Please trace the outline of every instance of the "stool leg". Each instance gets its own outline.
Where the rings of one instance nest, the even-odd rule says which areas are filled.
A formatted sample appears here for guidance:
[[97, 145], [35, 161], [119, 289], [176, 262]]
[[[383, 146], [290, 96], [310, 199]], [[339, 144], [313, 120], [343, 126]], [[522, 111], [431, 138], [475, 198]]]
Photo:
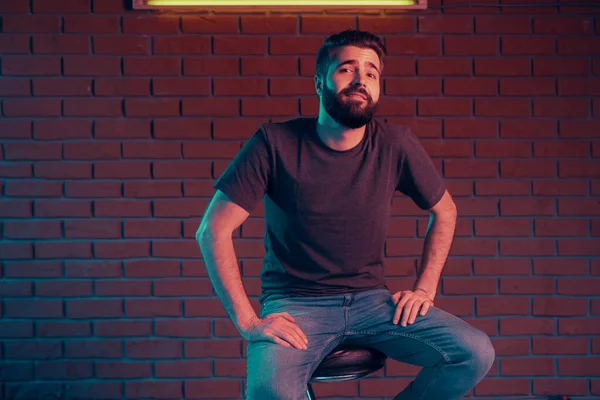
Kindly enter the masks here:
[[312, 386], [309, 382], [307, 390], [307, 396], [308, 400], [316, 400], [316, 398], [313, 391]]

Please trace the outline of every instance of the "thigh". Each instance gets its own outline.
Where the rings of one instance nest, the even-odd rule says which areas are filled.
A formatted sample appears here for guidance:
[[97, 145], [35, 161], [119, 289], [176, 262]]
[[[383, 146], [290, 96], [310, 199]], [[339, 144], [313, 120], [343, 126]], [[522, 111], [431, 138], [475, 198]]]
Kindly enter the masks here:
[[455, 362], [467, 353], [477, 352], [481, 348], [489, 348], [490, 340], [483, 332], [457, 317], [436, 307], [431, 307], [425, 316], [418, 315], [414, 323], [403, 327], [399, 324], [393, 324], [393, 316], [396, 308], [391, 293], [386, 295], [379, 295], [361, 305], [356, 311], [366, 318], [360, 319], [361, 324], [353, 328], [351, 335], [348, 339], [354, 343], [376, 348], [395, 360], [424, 367], [432, 366], [442, 363]]
[[339, 317], [343, 315], [340, 307], [332, 307], [328, 304], [311, 303], [309, 298], [301, 298], [291, 299], [271, 300], [261, 307], [260, 317], [274, 313], [287, 312], [295, 318], [295, 322], [308, 338], [308, 349], [304, 350], [288, 347], [268, 341], [252, 341], [248, 343], [247, 352], [247, 400], [302, 400], [306, 399], [307, 384], [313, 372], [325, 356], [342, 341], [342, 334], [339, 322]]

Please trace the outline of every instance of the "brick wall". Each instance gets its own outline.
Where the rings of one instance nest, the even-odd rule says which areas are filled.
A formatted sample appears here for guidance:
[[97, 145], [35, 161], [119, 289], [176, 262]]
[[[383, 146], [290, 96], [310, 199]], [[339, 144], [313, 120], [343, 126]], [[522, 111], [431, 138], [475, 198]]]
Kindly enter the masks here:
[[[590, 399], [600, 395], [600, 161], [600, 8], [540, 6], [527, 8], [450, 8], [408, 13], [226, 14], [160, 14], [125, 10], [122, 0], [2, 0], [0, 97], [2, 102], [0, 180], [1, 267], [1, 387], [4, 399], [42, 398], [44, 393], [63, 398], [243, 398], [245, 345], [214, 295], [193, 236], [212, 193], [212, 183], [262, 121], [317, 115], [318, 101], [312, 80], [316, 52], [327, 34], [354, 27], [380, 34], [389, 48], [379, 117], [411, 126], [445, 176], [459, 209], [457, 235], [440, 287], [436, 305], [469, 321], [492, 336], [498, 357], [493, 369], [472, 394], [479, 399], [527, 399], [546, 394], [566, 394]], [[386, 248], [389, 289], [397, 290], [411, 286], [428, 218], [405, 198], [397, 196]], [[316, 386], [320, 398], [353, 397], [378, 399], [391, 397], [409, 382], [418, 369], [389, 360], [385, 370], [366, 380]], [[264, 223], [261, 204], [235, 234], [234, 240], [248, 293], [257, 306]]]

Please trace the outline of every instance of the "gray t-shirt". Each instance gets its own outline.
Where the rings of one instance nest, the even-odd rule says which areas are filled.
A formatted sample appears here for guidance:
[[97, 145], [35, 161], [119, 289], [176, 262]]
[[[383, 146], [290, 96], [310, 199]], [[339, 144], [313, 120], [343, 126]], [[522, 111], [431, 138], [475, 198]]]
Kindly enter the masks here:
[[416, 136], [406, 126], [392, 125], [374, 119], [367, 125], [364, 137], [358, 145], [347, 151], [336, 151], [326, 146], [316, 133], [316, 118], [303, 117], [276, 123], [263, 123], [232, 161], [213, 186], [250, 213], [264, 196], [265, 212], [265, 256], [261, 273], [262, 289], [261, 302], [271, 295], [286, 296], [320, 296], [347, 293], [386, 287], [384, 280], [384, 247], [391, 210], [393, 194], [397, 190], [410, 197], [422, 209], [432, 208], [440, 199], [446, 188], [442, 179]]

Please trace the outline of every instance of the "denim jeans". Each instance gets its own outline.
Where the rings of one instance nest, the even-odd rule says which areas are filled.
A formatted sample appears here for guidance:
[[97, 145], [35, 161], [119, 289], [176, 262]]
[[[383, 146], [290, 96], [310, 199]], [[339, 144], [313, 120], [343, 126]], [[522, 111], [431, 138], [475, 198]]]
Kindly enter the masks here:
[[339, 345], [361, 345], [379, 350], [392, 359], [405, 363], [423, 367], [414, 380], [396, 396], [393, 400], [459, 400], [475, 386], [487, 373], [493, 364], [495, 353], [488, 336], [461, 319], [438, 308], [432, 306], [425, 316], [418, 315], [415, 322], [405, 327], [392, 322], [395, 309], [391, 293], [386, 288], [355, 293], [322, 297], [290, 297], [266, 300], [261, 306], [260, 316], [287, 311], [308, 338], [308, 350], [302, 350], [268, 341], [250, 341], [247, 348], [247, 400], [307, 400], [307, 384], [313, 372], [325, 356]]

